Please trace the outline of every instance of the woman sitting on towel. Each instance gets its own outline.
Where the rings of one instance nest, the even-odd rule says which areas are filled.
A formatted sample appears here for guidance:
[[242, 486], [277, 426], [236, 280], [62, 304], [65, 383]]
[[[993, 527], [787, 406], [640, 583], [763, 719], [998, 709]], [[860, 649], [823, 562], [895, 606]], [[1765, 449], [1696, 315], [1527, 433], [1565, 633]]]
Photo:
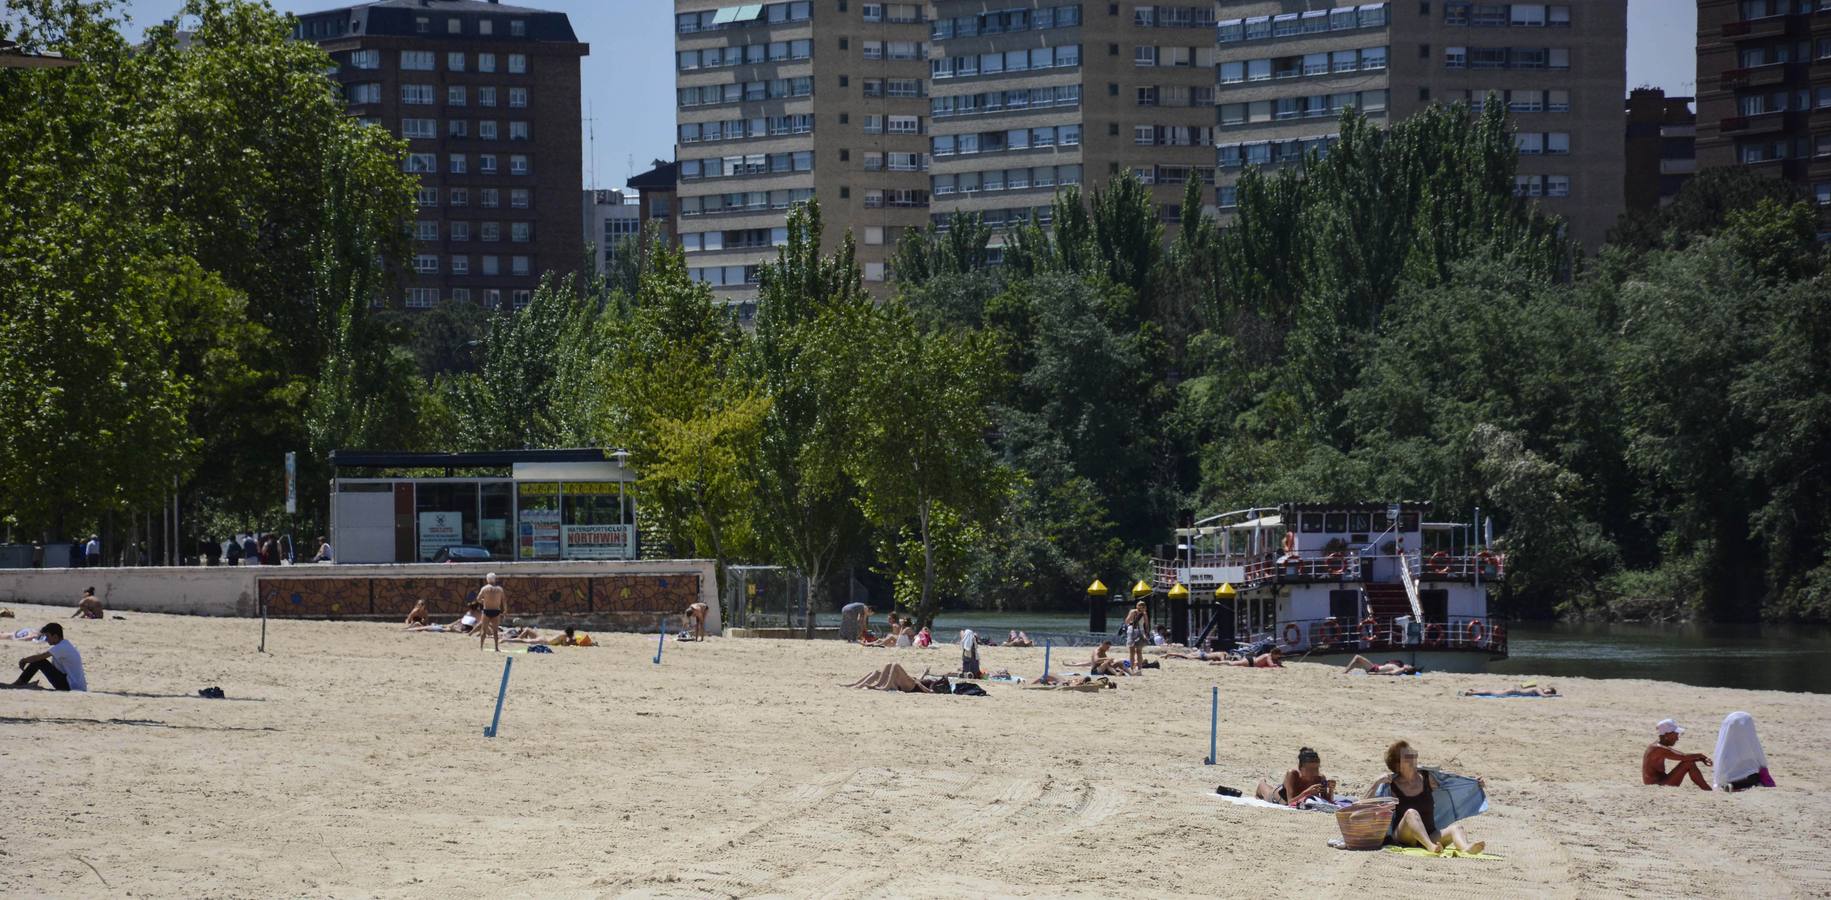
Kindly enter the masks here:
[[1255, 795], [1262, 801], [1298, 807], [1313, 797], [1333, 802], [1335, 782], [1320, 773], [1320, 755], [1310, 747], [1302, 747], [1298, 753], [1298, 767], [1288, 771], [1281, 785], [1275, 787], [1264, 781], [1260, 782]]
[[[1401, 740], [1390, 745], [1384, 757], [1390, 773], [1375, 781], [1368, 795], [1377, 795], [1381, 786], [1386, 786], [1397, 801], [1388, 838], [1388, 842], [1404, 846], [1417, 846], [1434, 853], [1440, 852], [1445, 841], [1459, 851], [1471, 855], [1480, 854], [1485, 848], [1485, 842], [1473, 842], [1467, 839], [1459, 825], [1450, 825], [1439, 832], [1435, 824], [1435, 800], [1433, 792], [1438, 787], [1432, 775], [1419, 769], [1417, 763], [1418, 754], [1407, 741]], [[1486, 784], [1479, 777], [1476, 782]]]

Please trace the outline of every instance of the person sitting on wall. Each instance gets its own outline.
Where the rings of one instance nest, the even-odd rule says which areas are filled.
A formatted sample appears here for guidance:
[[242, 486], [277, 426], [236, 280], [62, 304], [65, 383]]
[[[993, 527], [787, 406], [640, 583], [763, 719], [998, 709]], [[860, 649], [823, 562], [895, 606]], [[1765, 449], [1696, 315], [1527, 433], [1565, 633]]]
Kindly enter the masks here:
[[326, 537], [318, 536], [318, 550], [310, 562], [317, 563], [324, 563], [328, 564], [333, 562], [333, 550]]
[[79, 601], [75, 612], [71, 618], [82, 618], [99, 620], [105, 617], [103, 606], [95, 592], [95, 587], [87, 587]]

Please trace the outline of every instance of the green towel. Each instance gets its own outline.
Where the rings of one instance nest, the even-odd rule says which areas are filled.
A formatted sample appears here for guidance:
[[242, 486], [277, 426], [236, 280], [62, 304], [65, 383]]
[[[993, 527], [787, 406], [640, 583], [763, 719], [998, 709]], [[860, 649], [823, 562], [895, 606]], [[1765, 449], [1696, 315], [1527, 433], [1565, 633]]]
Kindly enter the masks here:
[[1500, 860], [1505, 858], [1487, 853], [1473, 854], [1465, 853], [1447, 845], [1437, 854], [1420, 847], [1388, 845], [1384, 849], [1388, 852], [1392, 852], [1412, 856], [1443, 858], [1465, 858], [1489, 860]]

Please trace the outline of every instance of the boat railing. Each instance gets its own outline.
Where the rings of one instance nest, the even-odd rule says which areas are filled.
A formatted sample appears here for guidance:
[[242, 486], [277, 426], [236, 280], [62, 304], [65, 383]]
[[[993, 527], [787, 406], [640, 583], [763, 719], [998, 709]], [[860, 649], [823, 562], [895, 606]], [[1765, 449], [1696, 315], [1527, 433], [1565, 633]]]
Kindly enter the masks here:
[[1294, 580], [1362, 580], [1363, 564], [1378, 559], [1398, 560], [1402, 579], [1409, 580], [1407, 592], [1418, 609], [1414, 591], [1418, 582], [1430, 579], [1500, 581], [1507, 575], [1507, 556], [1486, 550], [1471, 554], [1454, 555], [1446, 551], [1408, 551], [1402, 554], [1363, 553], [1353, 550], [1316, 550], [1251, 556], [1228, 554], [1205, 554], [1174, 558], [1154, 558], [1151, 562], [1151, 582], [1158, 590], [1166, 590], [1178, 582], [1180, 572], [1189, 568], [1213, 568], [1237, 566], [1242, 569], [1241, 585], [1255, 585], [1282, 577]]
[[[1281, 621], [1272, 635], [1287, 654], [1352, 652], [1363, 655], [1392, 651], [1441, 650], [1475, 650], [1503, 657], [1509, 652], [1506, 625], [1474, 616], [1449, 616], [1443, 621], [1422, 623], [1415, 637], [1394, 617], [1369, 616], [1357, 622], [1330, 618]], [[1246, 621], [1241, 621], [1235, 631], [1241, 634], [1254, 633]]]
[[1505, 579], [1507, 559], [1505, 554], [1484, 550], [1471, 554], [1453, 554], [1448, 551], [1439, 550], [1432, 552], [1420, 551], [1410, 556], [1407, 562], [1410, 573], [1414, 578], [1477, 579], [1488, 581], [1499, 581]]

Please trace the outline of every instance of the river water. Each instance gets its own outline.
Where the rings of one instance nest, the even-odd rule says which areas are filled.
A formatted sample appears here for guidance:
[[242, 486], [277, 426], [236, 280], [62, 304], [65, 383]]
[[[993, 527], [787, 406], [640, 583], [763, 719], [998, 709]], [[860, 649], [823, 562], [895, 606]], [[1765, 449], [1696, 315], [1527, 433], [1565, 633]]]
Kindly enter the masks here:
[[[1509, 625], [1510, 659], [1490, 664], [1489, 672], [1556, 677], [1627, 678], [1664, 680], [1703, 686], [1831, 694], [1831, 628], [1821, 626], [1588, 624], [1527, 622]], [[1085, 616], [1029, 613], [969, 612], [938, 615], [935, 630], [938, 640], [953, 640], [959, 628], [971, 627], [992, 640], [1002, 641], [1010, 629], [1023, 629], [1040, 643], [1045, 636], [1054, 636], [1059, 643], [1089, 643]]]

